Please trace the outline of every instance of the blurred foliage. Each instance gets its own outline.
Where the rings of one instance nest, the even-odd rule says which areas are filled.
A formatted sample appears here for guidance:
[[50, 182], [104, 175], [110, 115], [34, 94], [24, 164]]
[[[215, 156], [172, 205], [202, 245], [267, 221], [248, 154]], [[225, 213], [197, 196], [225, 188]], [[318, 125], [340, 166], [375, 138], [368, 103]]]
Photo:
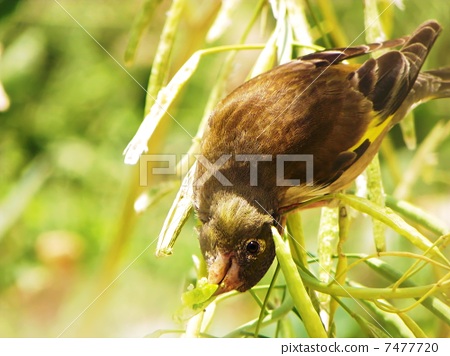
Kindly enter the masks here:
[[[0, 80], [10, 101], [9, 109], [0, 113], [0, 296], [0, 337], [107, 336], [142, 336], [157, 330], [181, 329], [171, 318], [179, 306], [181, 293], [195, 277], [191, 254], [200, 254], [191, 218], [179, 237], [172, 257], [164, 259], [154, 257], [155, 242], [175, 192], [164, 197], [135, 219], [135, 212], [130, 208], [140, 189], [135, 167], [124, 166], [122, 153], [144, 116], [147, 83], [158, 42], [171, 1], [161, 1], [150, 18], [142, 18], [142, 9], [149, 1], [0, 0]], [[230, 26], [221, 37], [206, 45], [204, 39], [220, 7], [220, 1], [187, 0], [170, 59], [166, 83], [190, 56], [199, 48], [237, 43], [254, 9], [254, 1], [242, 1], [231, 15], [233, 22], [242, 26]], [[225, 54], [206, 56], [170, 112], [180, 125], [170, 120], [158, 132], [160, 138], [159, 147], [150, 147], [156, 152], [184, 154], [192, 140], [181, 127], [194, 136]], [[405, 0], [404, 10], [394, 7], [382, 17], [389, 37], [405, 35], [427, 18], [434, 18], [444, 25], [444, 30], [426, 63], [427, 68], [448, 65], [450, 6], [445, 0], [429, 2]], [[448, 138], [429, 159], [408, 200], [448, 223], [450, 166], [450, 142]], [[364, 42], [364, 35], [358, 38], [364, 27], [362, 1], [344, 0], [332, 1], [335, 23], [323, 21], [324, 8], [332, 2], [310, 0], [307, 15], [309, 22], [320, 21], [323, 32], [331, 31], [326, 41], [317, 34], [318, 44], [344, 45]], [[249, 292], [224, 299], [216, 309], [210, 332], [214, 335], [226, 335], [249, 319], [258, 317], [261, 308]], [[424, 105], [415, 111], [417, 136], [419, 145], [439, 120], [448, 118], [448, 100]], [[373, 244], [368, 233], [368, 220], [360, 215], [353, 223], [348, 243], [353, 251], [373, 253]], [[259, 51], [246, 51], [238, 54], [225, 91], [230, 90], [244, 81]], [[302, 214], [308, 251], [317, 251], [316, 238], [320, 211], [307, 211]], [[391, 137], [400, 172], [405, 172], [414, 155], [404, 147], [399, 128], [394, 128]], [[448, 330], [419, 307], [413, 314], [429, 336], [448, 336]], [[125, 67], [124, 58], [130, 37], [137, 41], [129, 32], [139, 17], [146, 26], [130, 64]], [[268, 16], [252, 28], [246, 43], [265, 43], [274, 20]], [[338, 330], [338, 337], [361, 337], [357, 324], [338, 308], [336, 318], [348, 323], [348, 328]], [[382, 170], [386, 192], [393, 193], [396, 183], [395, 172], [389, 169], [386, 158], [381, 155]], [[298, 336], [305, 333], [297, 318], [290, 314], [288, 320], [277, 326]], [[366, 270], [360, 268], [353, 277], [375, 285], [379, 280], [366, 281]], [[389, 248], [401, 250], [401, 242], [390, 232]], [[355, 313], [362, 307], [349, 301], [348, 306]], [[275, 326], [269, 326], [262, 333], [273, 336]], [[262, 283], [271, 282], [268, 275]]]

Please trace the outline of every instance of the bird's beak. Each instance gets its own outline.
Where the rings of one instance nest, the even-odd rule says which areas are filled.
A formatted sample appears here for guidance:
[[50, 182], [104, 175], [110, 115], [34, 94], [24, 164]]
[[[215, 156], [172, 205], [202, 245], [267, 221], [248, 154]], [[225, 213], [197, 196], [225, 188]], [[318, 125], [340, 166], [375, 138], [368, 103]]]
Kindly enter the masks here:
[[243, 282], [239, 278], [239, 267], [235, 259], [233, 254], [229, 253], [223, 253], [219, 252], [215, 258], [209, 266], [208, 271], [208, 283], [214, 284], [218, 284], [220, 286], [214, 294], [216, 296], [223, 293], [237, 289], [242, 286]]

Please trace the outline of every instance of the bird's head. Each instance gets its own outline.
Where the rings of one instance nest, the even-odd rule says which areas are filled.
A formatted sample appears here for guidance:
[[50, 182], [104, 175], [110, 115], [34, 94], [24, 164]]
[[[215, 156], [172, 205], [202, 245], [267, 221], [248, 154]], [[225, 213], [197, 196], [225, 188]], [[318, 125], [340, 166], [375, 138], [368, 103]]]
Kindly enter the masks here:
[[234, 290], [243, 292], [254, 286], [265, 274], [273, 262], [275, 255], [275, 247], [270, 227], [274, 224], [274, 218], [260, 209], [244, 198], [232, 193], [219, 192], [215, 194], [211, 204], [209, 217], [200, 228], [199, 233], [200, 246], [208, 268], [208, 282], [220, 285], [215, 295]]

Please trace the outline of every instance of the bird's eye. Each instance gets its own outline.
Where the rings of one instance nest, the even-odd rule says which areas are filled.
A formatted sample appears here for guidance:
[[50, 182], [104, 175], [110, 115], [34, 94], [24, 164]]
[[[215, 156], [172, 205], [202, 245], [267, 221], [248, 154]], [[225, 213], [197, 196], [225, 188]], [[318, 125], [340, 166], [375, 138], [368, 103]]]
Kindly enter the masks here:
[[246, 248], [247, 252], [252, 255], [255, 255], [259, 253], [261, 247], [258, 241], [252, 240], [247, 243]]

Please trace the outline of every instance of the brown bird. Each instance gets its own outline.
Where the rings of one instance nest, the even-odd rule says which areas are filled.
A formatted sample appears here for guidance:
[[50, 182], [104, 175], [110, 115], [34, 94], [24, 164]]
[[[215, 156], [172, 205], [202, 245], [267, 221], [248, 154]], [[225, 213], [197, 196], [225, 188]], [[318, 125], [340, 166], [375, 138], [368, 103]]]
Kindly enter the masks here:
[[[236, 89], [219, 103], [211, 115], [202, 142], [194, 183], [194, 206], [202, 225], [199, 230], [200, 246], [208, 267], [208, 282], [219, 285], [218, 294], [235, 289], [242, 292], [254, 286], [264, 275], [274, 260], [275, 249], [270, 226], [276, 225], [281, 232], [284, 223], [282, 215], [296, 206], [313, 198], [338, 191], [349, 186], [358, 175], [362, 173], [377, 152], [384, 136], [415, 105], [428, 100], [450, 96], [450, 67], [420, 73], [421, 68], [442, 27], [435, 21], [427, 21], [410, 36], [384, 42], [345, 48], [332, 49], [307, 55], [275, 68], [248, 81]], [[401, 50], [392, 50], [375, 59], [371, 58], [362, 64], [345, 64], [341, 62], [377, 50], [400, 46]]]

